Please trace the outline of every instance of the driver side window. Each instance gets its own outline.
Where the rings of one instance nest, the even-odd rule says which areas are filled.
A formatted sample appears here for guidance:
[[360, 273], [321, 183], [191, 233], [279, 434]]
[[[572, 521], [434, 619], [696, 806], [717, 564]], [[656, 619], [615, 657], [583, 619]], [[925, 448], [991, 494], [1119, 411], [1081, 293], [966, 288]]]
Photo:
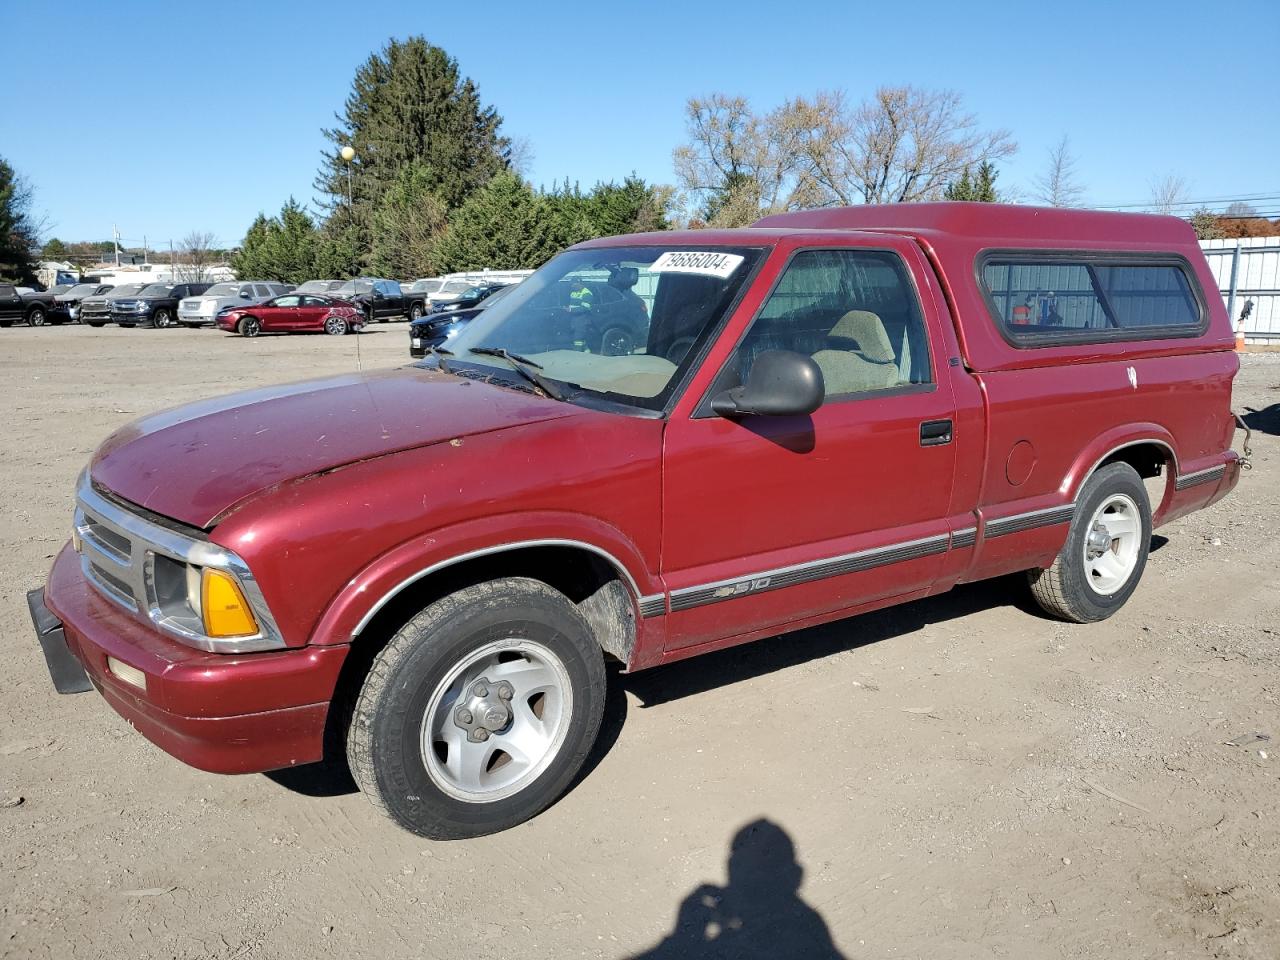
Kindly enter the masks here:
[[933, 383], [927, 337], [915, 292], [897, 254], [879, 251], [845, 249], [839, 250], [804, 250], [795, 254], [730, 360], [729, 379], [744, 383], [755, 359], [768, 350], [788, 350], [811, 356], [822, 371], [827, 399]]

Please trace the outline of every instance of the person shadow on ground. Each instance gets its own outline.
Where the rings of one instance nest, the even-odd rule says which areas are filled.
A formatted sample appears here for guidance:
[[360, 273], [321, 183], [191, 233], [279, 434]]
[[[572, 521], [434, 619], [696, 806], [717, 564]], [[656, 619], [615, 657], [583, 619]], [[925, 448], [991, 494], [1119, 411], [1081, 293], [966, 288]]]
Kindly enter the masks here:
[[781, 827], [766, 819], [759, 819], [742, 827], [732, 839], [728, 864], [728, 886], [703, 885], [693, 890], [680, 906], [674, 930], [652, 949], [634, 956], [629, 960], [720, 960], [773, 960], [792, 958], [844, 960], [820, 915], [797, 895], [803, 874], [790, 837]]

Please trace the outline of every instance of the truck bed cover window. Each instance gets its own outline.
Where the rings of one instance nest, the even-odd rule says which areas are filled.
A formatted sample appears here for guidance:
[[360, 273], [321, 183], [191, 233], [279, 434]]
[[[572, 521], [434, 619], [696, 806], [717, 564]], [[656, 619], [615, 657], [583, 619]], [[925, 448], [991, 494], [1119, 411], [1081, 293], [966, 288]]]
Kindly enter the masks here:
[[1208, 319], [1201, 294], [1185, 261], [1181, 257], [1098, 253], [1034, 252], [989, 252], [980, 259], [978, 277], [991, 314], [1004, 338], [1017, 347], [1028, 347], [1087, 342], [1197, 336], [1204, 331]]

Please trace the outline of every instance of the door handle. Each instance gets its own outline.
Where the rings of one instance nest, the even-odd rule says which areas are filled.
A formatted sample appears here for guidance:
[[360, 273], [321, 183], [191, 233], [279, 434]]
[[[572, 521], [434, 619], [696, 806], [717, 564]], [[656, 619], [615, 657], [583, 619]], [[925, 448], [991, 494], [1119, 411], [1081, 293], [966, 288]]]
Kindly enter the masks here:
[[920, 426], [920, 446], [946, 445], [952, 441], [953, 433], [953, 423], [951, 419], [923, 421]]

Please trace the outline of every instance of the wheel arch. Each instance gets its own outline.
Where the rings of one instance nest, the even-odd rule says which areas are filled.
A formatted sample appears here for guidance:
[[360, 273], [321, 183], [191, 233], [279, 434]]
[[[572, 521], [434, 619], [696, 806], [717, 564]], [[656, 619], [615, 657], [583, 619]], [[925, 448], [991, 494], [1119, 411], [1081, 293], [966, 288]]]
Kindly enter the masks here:
[[1179, 459], [1173, 437], [1167, 430], [1154, 424], [1141, 424], [1104, 433], [1079, 456], [1062, 482], [1062, 489], [1069, 501], [1074, 502], [1085, 482], [1101, 467], [1114, 462], [1125, 462], [1134, 468], [1144, 480], [1164, 475], [1169, 486], [1169, 478], [1177, 479]]

